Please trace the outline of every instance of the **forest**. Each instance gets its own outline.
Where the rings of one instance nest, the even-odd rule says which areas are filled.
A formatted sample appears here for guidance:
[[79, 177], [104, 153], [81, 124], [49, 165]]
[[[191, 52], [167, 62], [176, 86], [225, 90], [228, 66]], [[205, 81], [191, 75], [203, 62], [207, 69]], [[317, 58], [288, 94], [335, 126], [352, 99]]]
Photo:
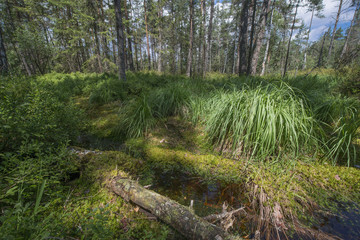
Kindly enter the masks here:
[[91, 239], [216, 239], [310, 239], [360, 239], [360, 0], [352, 0], [63, 0], [0, 0], [0, 239], [54, 239], [58, 240]]

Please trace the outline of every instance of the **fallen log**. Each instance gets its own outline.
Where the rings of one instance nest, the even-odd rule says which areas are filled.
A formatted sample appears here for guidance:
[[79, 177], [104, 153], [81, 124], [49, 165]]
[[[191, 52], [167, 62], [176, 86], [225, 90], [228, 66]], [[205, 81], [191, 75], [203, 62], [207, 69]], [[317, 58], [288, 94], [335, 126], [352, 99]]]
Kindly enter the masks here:
[[111, 183], [112, 190], [127, 201], [130, 201], [139, 206], [147, 210], [164, 222], [170, 225], [180, 233], [189, 239], [219, 240], [231, 238], [224, 230], [217, 226], [208, 222], [196, 215], [188, 208], [172, 200], [153, 191], [146, 189], [133, 180], [117, 177]]

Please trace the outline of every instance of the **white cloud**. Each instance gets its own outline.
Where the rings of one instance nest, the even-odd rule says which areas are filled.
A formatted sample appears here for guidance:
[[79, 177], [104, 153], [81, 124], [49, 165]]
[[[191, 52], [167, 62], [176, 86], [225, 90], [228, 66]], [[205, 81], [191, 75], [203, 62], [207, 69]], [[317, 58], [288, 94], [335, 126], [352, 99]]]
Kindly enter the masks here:
[[[340, 0], [323, 0], [324, 8], [322, 14], [326, 17], [322, 18], [319, 18], [315, 16], [314, 17], [311, 29], [310, 36], [310, 41], [314, 41], [319, 39], [319, 38], [328, 28], [333, 26], [335, 22], [336, 17]], [[354, 8], [349, 8], [351, 2], [349, 0], [345, 0], [343, 4], [339, 22], [338, 26], [344, 23], [351, 22], [354, 12]], [[311, 16], [311, 12], [308, 12], [306, 7], [299, 7], [299, 18], [303, 20], [306, 26], [310, 25]]]

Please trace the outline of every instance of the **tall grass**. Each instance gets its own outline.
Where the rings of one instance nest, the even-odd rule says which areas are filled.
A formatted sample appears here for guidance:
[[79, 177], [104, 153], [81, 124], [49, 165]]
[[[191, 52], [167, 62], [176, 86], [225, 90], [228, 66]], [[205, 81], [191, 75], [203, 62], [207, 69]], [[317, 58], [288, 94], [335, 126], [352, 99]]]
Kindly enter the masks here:
[[235, 154], [245, 155], [260, 158], [278, 155], [284, 152], [289, 152], [297, 154], [302, 149], [316, 147], [318, 146], [318, 140], [316, 136], [318, 127], [316, 120], [312, 117], [312, 113], [306, 105], [304, 101], [296, 96], [290, 87], [283, 85], [279, 87], [258, 87], [254, 89], [244, 89], [241, 91], [216, 91], [208, 101], [206, 110], [203, 116], [206, 132], [213, 143], [217, 146], [219, 146], [221, 151], [228, 150]]

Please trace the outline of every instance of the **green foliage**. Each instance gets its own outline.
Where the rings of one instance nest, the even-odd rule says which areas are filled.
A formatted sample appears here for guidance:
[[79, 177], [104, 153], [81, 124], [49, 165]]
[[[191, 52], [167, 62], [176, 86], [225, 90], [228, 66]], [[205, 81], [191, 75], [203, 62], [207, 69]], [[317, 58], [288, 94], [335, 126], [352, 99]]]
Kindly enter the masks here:
[[116, 78], [109, 78], [96, 84], [96, 85], [92, 91], [90, 96], [89, 101], [92, 104], [100, 104], [100, 105], [104, 104], [118, 100], [124, 100], [125, 96], [125, 88], [126, 86]]
[[69, 140], [73, 140], [77, 137], [81, 124], [81, 113], [71, 102], [63, 103], [59, 99], [49, 88], [37, 84], [30, 79], [20, 78], [16, 79], [9, 79], [1, 82], [0, 95], [0, 149], [3, 151], [10, 151], [16, 149], [21, 145], [22, 141], [27, 140], [34, 140], [44, 143], [44, 147], [61, 144]]
[[129, 103], [122, 109], [120, 113], [123, 120], [119, 123], [121, 130], [125, 131], [125, 132], [128, 137], [138, 137], [149, 132], [150, 129], [154, 126], [156, 122], [153, 110], [149, 102], [149, 98], [145, 95], [141, 95], [143, 96], [138, 97]]
[[203, 119], [209, 137], [216, 146], [220, 146], [221, 151], [228, 150], [241, 155], [254, 156], [258, 158], [262, 158], [268, 156], [277, 156], [284, 152], [297, 154], [300, 150], [318, 146], [316, 132], [317, 124], [304, 101], [296, 96], [290, 87], [285, 85], [278, 87], [268, 87], [264, 88], [260, 87], [253, 89], [244, 89], [240, 91], [225, 92], [221, 91], [217, 92], [208, 100], [208, 104]]

